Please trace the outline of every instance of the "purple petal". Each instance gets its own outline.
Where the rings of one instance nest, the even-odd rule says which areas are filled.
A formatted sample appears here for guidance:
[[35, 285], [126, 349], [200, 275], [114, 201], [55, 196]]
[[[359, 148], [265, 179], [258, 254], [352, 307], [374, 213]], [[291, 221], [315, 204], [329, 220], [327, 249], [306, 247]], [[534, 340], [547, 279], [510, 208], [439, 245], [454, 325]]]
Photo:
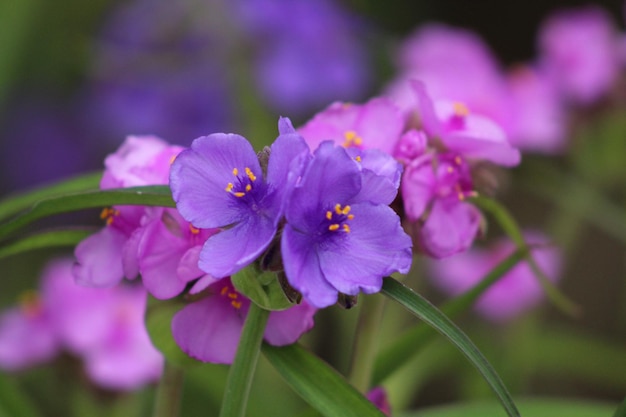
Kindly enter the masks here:
[[327, 282], [322, 273], [318, 257], [310, 237], [296, 231], [288, 223], [283, 230], [281, 245], [281, 249], [286, 276], [290, 284], [300, 292], [308, 303], [318, 308], [323, 308], [334, 304], [337, 300], [337, 290]]
[[443, 258], [465, 250], [470, 247], [479, 230], [481, 216], [479, 211], [473, 205], [461, 202], [453, 204], [445, 204], [439, 200], [435, 200], [431, 211], [420, 233], [419, 239], [423, 250], [428, 254], [436, 258]]
[[435, 137], [441, 137], [443, 133], [443, 127], [441, 122], [435, 111], [434, 103], [428, 94], [425, 85], [421, 82], [413, 79], [410, 84], [417, 99], [418, 110], [422, 129], [430, 136]]
[[233, 361], [240, 338], [244, 320], [243, 313], [232, 306], [227, 298], [215, 295], [187, 305], [172, 318], [172, 331], [174, 339], [184, 352], [192, 357], [205, 362], [229, 364]]
[[279, 191], [279, 195], [275, 197], [280, 203], [280, 196], [287, 187], [288, 177], [292, 163], [300, 155], [309, 153], [309, 148], [301, 135], [297, 133], [291, 124], [290, 120], [286, 118], [281, 118], [279, 122], [279, 130], [281, 133], [271, 146], [271, 151], [268, 165], [267, 176], [267, 182], [271, 185], [272, 189]]
[[187, 250], [180, 259], [177, 269], [176, 273], [179, 279], [185, 282], [189, 282], [202, 276], [206, 274], [198, 266], [199, 258], [201, 251], [203, 245], [199, 245], [191, 248]]
[[400, 109], [392, 102], [388, 98], [372, 98], [361, 107], [356, 124], [353, 130], [363, 138], [363, 147], [371, 149], [377, 149], [388, 154], [392, 153], [401, 135], [404, 128], [404, 118]]
[[241, 220], [244, 216], [248, 215], [247, 211], [240, 209], [243, 205], [236, 204], [232, 195], [225, 190], [227, 185], [236, 181], [232, 170], [236, 168], [242, 172], [247, 166], [260, 180], [263, 176], [256, 154], [248, 141], [239, 135], [218, 133], [199, 138], [192, 143], [191, 149], [181, 152], [172, 165], [170, 177], [170, 185], [178, 209], [184, 218], [195, 226], [201, 228], [212, 228], [226, 226]]
[[122, 249], [127, 239], [125, 235], [114, 228], [110, 227], [105, 228], [81, 241], [77, 246], [74, 253], [78, 262], [74, 265], [73, 273], [77, 283], [81, 285], [95, 287], [109, 287], [115, 285], [121, 281], [124, 275], [122, 267], [122, 259], [123, 253]]
[[200, 255], [199, 268], [217, 278], [229, 276], [251, 263], [264, 251], [271, 242], [276, 232], [275, 220], [262, 216], [251, 216], [229, 229], [224, 230], [209, 238], [204, 245]]
[[394, 211], [388, 206], [363, 203], [351, 206], [354, 218], [348, 222], [350, 229], [348, 233], [340, 230], [336, 232], [341, 243], [320, 245], [318, 253], [322, 271], [326, 280], [340, 292], [347, 294], [355, 295], [362, 291], [366, 293], [372, 293], [380, 291], [383, 277], [395, 272], [407, 273], [410, 268], [412, 260], [411, 240], [400, 225], [400, 219]]
[[317, 309], [305, 302], [300, 303], [286, 310], [278, 311], [274, 311], [270, 313], [264, 335], [264, 339], [270, 344], [276, 346], [281, 346], [295, 343], [301, 335], [311, 329], [314, 324], [313, 317]]
[[405, 213], [410, 220], [417, 220], [423, 215], [428, 205], [434, 196], [434, 189], [438, 180], [431, 164], [431, 158], [422, 158], [408, 166], [402, 179], [401, 191], [404, 204]]

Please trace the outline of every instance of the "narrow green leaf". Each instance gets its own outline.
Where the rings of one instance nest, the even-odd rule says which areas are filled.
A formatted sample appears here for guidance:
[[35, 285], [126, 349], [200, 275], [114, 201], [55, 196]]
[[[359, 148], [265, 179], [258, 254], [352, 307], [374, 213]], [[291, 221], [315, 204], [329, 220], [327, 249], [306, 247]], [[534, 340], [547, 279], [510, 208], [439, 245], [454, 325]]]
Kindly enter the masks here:
[[384, 414], [353, 387], [334, 369], [326, 363], [297, 344], [280, 347], [276, 347], [264, 344], [263, 350], [264, 355], [292, 388], [307, 402], [325, 416], [330, 417], [384, 417]]
[[276, 272], [265, 271], [261, 271], [254, 265], [250, 265], [237, 273], [231, 277], [231, 281], [237, 290], [259, 306], [267, 310], [284, 310], [294, 306], [287, 298], [276, 276]]
[[466, 335], [446, 316], [427, 300], [399, 282], [387, 276], [383, 283], [382, 293], [399, 303], [416, 316], [431, 326], [445, 337], [460, 350], [479, 371], [497, 396], [509, 416], [521, 416], [505, 386], [495, 371], [486, 359]]
[[28, 208], [41, 200], [66, 194], [89, 190], [97, 190], [102, 176], [102, 172], [95, 172], [57, 182], [53, 184], [37, 188], [29, 191], [7, 196], [0, 200], [0, 220], [4, 220], [17, 213]]
[[479, 196], [472, 198], [472, 202], [492, 215], [500, 225], [507, 235], [511, 238], [518, 248], [527, 251], [526, 259], [546, 294], [552, 303], [563, 312], [574, 317], [580, 316], [581, 312], [580, 307], [564, 295], [547, 277], [543, 272], [535, 260], [525, 241], [524, 237], [516, 221], [507, 209], [495, 200]]
[[244, 325], [234, 361], [229, 372], [220, 413], [220, 417], [244, 417], [248, 398], [261, 346], [266, 325], [270, 312], [258, 306], [254, 303], [251, 303]]
[[[378, 356], [376, 361], [372, 379], [372, 385], [377, 385], [409, 361], [420, 351], [420, 347], [430, 340], [437, 333], [433, 328], [421, 322], [400, 336], [394, 344], [382, 351]], [[498, 264], [475, 286], [463, 294], [445, 303], [441, 308], [442, 312], [451, 318], [455, 317], [472, 306], [477, 299], [490, 287], [521, 261], [526, 255], [526, 251], [519, 249]]]
[[71, 247], [77, 244], [92, 233], [94, 229], [68, 229], [66, 230], [50, 230], [27, 236], [10, 244], [0, 248], [0, 259], [26, 252], [39, 249], [61, 247]]
[[50, 198], [39, 201], [26, 211], [0, 226], [0, 240], [33, 222], [42, 218], [58, 214], [85, 209], [103, 207], [115, 205], [141, 205], [175, 207], [169, 188], [165, 186], [148, 186], [142, 187], [112, 189], [78, 192]]

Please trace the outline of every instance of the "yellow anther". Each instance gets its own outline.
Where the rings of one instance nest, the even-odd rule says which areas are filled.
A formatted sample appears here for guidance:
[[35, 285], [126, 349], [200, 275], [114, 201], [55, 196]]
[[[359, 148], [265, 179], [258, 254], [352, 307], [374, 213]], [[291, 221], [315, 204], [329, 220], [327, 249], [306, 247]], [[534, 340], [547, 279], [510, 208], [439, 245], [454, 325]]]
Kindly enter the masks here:
[[328, 229], [331, 231], [335, 231], [339, 229], [339, 224], [332, 224], [330, 225], [329, 225]]
[[349, 205], [346, 205], [341, 211], [342, 214], [346, 215], [350, 212], [351, 208]]
[[467, 106], [464, 103], [460, 102], [454, 102], [453, 105], [453, 110], [455, 115], [460, 117], [464, 117], [468, 115], [469, 114], [469, 110]]
[[245, 192], [237, 192], [233, 193], [236, 197], [243, 197], [245, 194]]
[[172, 165], [176, 159], [178, 155], [172, 155], [169, 160], [169, 164]]
[[342, 209], [340, 204], [336, 204], [334, 208], [336, 214], [342, 214]]
[[342, 145], [344, 147], [359, 146], [362, 144], [362, 138], [358, 136], [356, 132], [354, 131], [347, 131], [343, 134], [345, 139]]
[[231, 301], [231, 305], [237, 309], [240, 309], [242, 305], [243, 304], [239, 301]]
[[196, 235], [200, 233], [200, 230], [192, 225], [193, 224], [189, 223], [189, 228], [190, 232], [194, 235]]
[[361, 162], [362, 160], [362, 158], [361, 157], [357, 155], [354, 159], [356, 160], [354, 161]]
[[349, 219], [347, 220], [352, 220], [354, 219], [354, 215], [353, 214], [349, 214], [347, 218]]
[[234, 184], [232, 183], [228, 183], [225, 189], [227, 192], [231, 192], [234, 187]]
[[253, 187], [249, 184], [247, 184], [245, 188], [246, 192], [249, 192], [252, 188]]
[[110, 208], [105, 208], [101, 211], [100, 215], [100, 219], [104, 220], [111, 216], [113, 214], [113, 210]]
[[458, 198], [460, 201], [464, 201], [465, 200], [465, 196], [462, 192], [458, 192]]
[[332, 213], [331, 211], [327, 211], [326, 214], [326, 218], [329, 220], [333, 219], [332, 218]]
[[238, 298], [238, 294], [235, 292], [231, 292], [227, 294], [230, 299], [236, 300]]
[[462, 158], [460, 156], [456, 156], [454, 159], [454, 162], [458, 165], [462, 165]]
[[221, 296], [222, 294], [222, 296], [226, 294], [228, 291], [228, 287], [224, 286], [226, 287], [223, 287], [220, 293]]
[[239, 172], [237, 168], [233, 168], [233, 171], [232, 172], [234, 176], [237, 176]]
[[347, 224], [343, 224], [342, 228], [343, 228], [344, 231], [348, 233], [350, 232], [350, 228]]
[[250, 168], [246, 167], [245, 170], [245, 172], [249, 179], [254, 182], [257, 178], [251, 170]]

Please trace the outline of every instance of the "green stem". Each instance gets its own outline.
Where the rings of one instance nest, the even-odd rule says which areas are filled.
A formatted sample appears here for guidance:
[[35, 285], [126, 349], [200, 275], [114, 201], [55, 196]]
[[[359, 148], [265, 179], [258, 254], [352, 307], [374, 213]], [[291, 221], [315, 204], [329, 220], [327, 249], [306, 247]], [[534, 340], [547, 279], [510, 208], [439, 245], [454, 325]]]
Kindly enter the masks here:
[[265, 310], [253, 303], [251, 303], [243, 329], [240, 341], [234, 361], [229, 372], [223, 399], [220, 417], [243, 417], [244, 415], [255, 369], [259, 354], [265, 328], [269, 314], [269, 310]]
[[184, 374], [182, 369], [166, 362], [163, 374], [157, 389], [153, 417], [177, 417], [180, 413], [180, 407], [182, 395], [183, 380]]
[[367, 393], [370, 387], [373, 368], [379, 345], [380, 327], [384, 310], [385, 302], [385, 298], [378, 296], [364, 297], [361, 308], [355, 336], [350, 375], [349, 380], [356, 389], [363, 393]]

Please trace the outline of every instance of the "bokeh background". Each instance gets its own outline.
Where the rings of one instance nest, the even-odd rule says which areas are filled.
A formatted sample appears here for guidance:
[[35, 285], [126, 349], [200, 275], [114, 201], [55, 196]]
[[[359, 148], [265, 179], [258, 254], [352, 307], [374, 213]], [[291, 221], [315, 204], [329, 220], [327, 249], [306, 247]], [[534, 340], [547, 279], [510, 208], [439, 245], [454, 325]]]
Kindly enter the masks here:
[[[442, 0], [437, 2], [356, 0], [283, 3], [271, 0], [175, 0], [85, 1], [0, 0], [0, 197], [69, 176], [101, 169], [103, 158], [117, 148], [128, 134], [155, 134], [175, 144], [188, 145], [198, 136], [218, 131], [242, 133], [259, 148], [275, 139], [278, 115], [288, 116], [299, 126], [334, 100], [361, 102], [379, 93], [397, 74], [397, 50], [412, 32], [430, 21], [475, 31], [487, 44], [505, 69], [537, 57], [537, 34], [546, 18], [558, 10], [592, 5], [603, 8], [624, 40], [625, 6], [621, 1], [584, 2], [572, 1], [519, 2]], [[563, 249], [564, 259], [559, 288], [581, 307], [582, 315], [571, 317], [546, 302], [518, 319], [496, 324], [469, 312], [458, 320], [493, 364], [516, 396], [547, 396], [621, 402], [626, 389], [626, 69], [606, 97], [572, 112], [566, 151], [555, 155], [527, 154], [518, 168], [502, 173], [498, 195], [523, 227], [543, 230]], [[134, 394], [98, 389], [83, 376], [78, 360], [68, 354], [49, 364], [8, 376], [10, 383], [24, 392], [47, 415], [149, 415], [153, 386]], [[471, 399], [491, 398], [486, 386], [472, 368], [444, 341], [436, 341], [413, 359], [411, 365], [385, 382], [394, 405], [414, 408]], [[340, 371], [347, 371], [358, 308], [346, 312], [334, 307], [317, 314], [317, 326], [304, 341]], [[22, 292], [35, 287], [45, 261], [64, 252], [41, 251], [0, 261], [0, 307], [12, 306]], [[262, 361], [250, 404], [250, 416], [293, 415], [305, 407]], [[219, 404], [226, 367], [207, 365], [191, 372], [186, 383], [183, 416], [211, 415]], [[409, 283], [437, 304], [447, 297], [433, 286], [423, 260], [418, 259]], [[414, 322], [394, 306], [389, 306], [384, 326], [388, 340]], [[97, 212], [56, 219], [59, 223], [98, 224]], [[487, 245], [503, 233], [493, 221], [480, 245]]]

